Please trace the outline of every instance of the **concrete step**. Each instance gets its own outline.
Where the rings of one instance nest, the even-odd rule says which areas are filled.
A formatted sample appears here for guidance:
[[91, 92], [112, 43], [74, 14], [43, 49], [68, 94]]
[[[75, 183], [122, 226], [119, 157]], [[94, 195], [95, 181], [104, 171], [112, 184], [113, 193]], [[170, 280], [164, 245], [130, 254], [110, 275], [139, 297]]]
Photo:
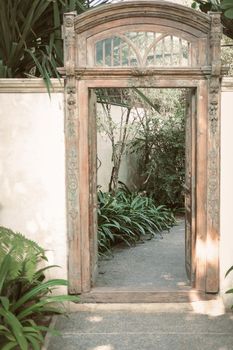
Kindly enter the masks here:
[[220, 306], [216, 304], [209, 304], [210, 313], [206, 304], [203, 308], [203, 301], [198, 312], [193, 307], [192, 303], [184, 304], [116, 304], [89, 304], [79, 305], [79, 311], [69, 314], [68, 318], [62, 316], [56, 318], [56, 327], [61, 333], [61, 337], [51, 337], [47, 349], [50, 350], [61, 349], [66, 350], [151, 350], [155, 349], [162, 350], [233, 350], [233, 318], [232, 313], [224, 313]]

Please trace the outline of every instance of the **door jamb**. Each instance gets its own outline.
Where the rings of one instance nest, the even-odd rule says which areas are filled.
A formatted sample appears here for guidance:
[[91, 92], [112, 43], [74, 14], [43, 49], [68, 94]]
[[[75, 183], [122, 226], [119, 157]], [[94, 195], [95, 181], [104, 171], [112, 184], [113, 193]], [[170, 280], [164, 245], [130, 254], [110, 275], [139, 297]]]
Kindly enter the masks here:
[[[87, 217], [84, 221], [87, 206], [88, 206], [86, 189], [89, 185], [89, 177], [88, 168], [84, 165], [88, 163], [89, 145], [87, 136], [88, 134], [88, 93], [89, 89], [101, 87], [129, 87], [128, 79], [118, 79], [105, 81], [96, 79], [86, 79], [77, 80], [77, 89], [83, 92], [80, 95], [78, 100], [80, 115], [82, 115], [82, 125], [79, 131], [79, 143], [78, 147], [80, 156], [79, 162], [79, 167], [82, 171], [79, 176], [80, 194], [80, 216], [81, 224], [80, 228], [81, 236], [81, 242], [85, 242], [85, 246], [83, 245], [81, 250], [82, 252], [79, 263], [81, 263], [82, 288], [81, 292], [86, 293], [91, 290], [90, 269], [90, 263], [91, 259], [89, 235], [89, 223]], [[207, 166], [207, 122], [208, 108], [204, 102], [208, 92], [208, 82], [204, 79], [190, 80], [177, 77], [176, 79], [163, 81], [163, 84], [157, 77], [151, 82], [149, 87], [160, 88], [167, 87], [171, 88], [184, 87], [196, 89], [196, 96], [200, 96], [197, 102], [197, 131], [196, 135], [197, 153], [196, 168], [198, 168], [196, 180], [196, 191], [200, 191], [202, 195], [197, 202], [196, 225], [197, 229], [196, 243], [197, 249], [205, 244], [206, 238], [205, 234], [206, 230], [206, 217], [204, 208], [206, 204], [207, 192], [207, 177], [203, 176], [205, 167]], [[195, 292], [204, 292], [205, 288], [206, 278], [205, 274], [206, 262], [205, 257], [197, 254], [194, 260], [196, 264], [195, 269], [196, 273], [195, 284]], [[144, 84], [133, 77], [134, 86], [141, 87], [148, 87]]]
[[[83, 114], [79, 113], [82, 101], [87, 100], [88, 90], [82, 89], [85, 84], [91, 88], [91, 84], [101, 83], [100, 87], [110, 87], [118, 82], [120, 87], [157, 87], [169, 87], [168, 83], [176, 85], [176, 81], [184, 82], [183, 87], [197, 87], [198, 104], [197, 137], [197, 162], [202, 165], [202, 171], [198, 172], [196, 182], [197, 197], [203, 196], [203, 202], [197, 201], [197, 212], [196, 229], [197, 233], [196, 258], [196, 289], [206, 293], [217, 293], [219, 289], [219, 222], [220, 142], [220, 97], [221, 77], [224, 72], [221, 67], [220, 54], [221, 28], [220, 14], [216, 13], [210, 13], [204, 16], [184, 7], [156, 2], [148, 2], [148, 10], [143, 18], [144, 23], [150, 20], [150, 16], [159, 17], [163, 22], [163, 17], [160, 18], [164, 6], [168, 7], [167, 16], [174, 24], [177, 29], [180, 25], [177, 21], [177, 12], [183, 15], [185, 22], [190, 21], [188, 14], [190, 14], [194, 28], [198, 29], [198, 24], [203, 24], [202, 28], [204, 37], [199, 37], [201, 59], [197, 65], [187, 68], [162, 68], [134, 67], [116, 69], [108, 68], [89, 67], [87, 60], [87, 39], [89, 34], [97, 33], [100, 29], [104, 14], [97, 9], [76, 18], [76, 13], [65, 13], [64, 26], [65, 67], [59, 70], [66, 77], [65, 84], [65, 117], [67, 204], [68, 259], [69, 293], [75, 294], [87, 291], [90, 287], [88, 281], [89, 271], [79, 264], [84, 258], [88, 261], [90, 254], [86, 254], [90, 245], [84, 232], [88, 222], [87, 216], [81, 217], [85, 211], [82, 207], [88, 208], [89, 183], [83, 172], [88, 176], [87, 167], [88, 148], [85, 141], [84, 150], [80, 144], [80, 135], [88, 130], [87, 123], [84, 117], [87, 113], [87, 105], [82, 107]], [[105, 10], [110, 12], [110, 16], [118, 16], [118, 25], [122, 21], [127, 24], [127, 19], [122, 19], [122, 12], [136, 10], [141, 6], [143, 2], [138, 1], [126, 4], [106, 5]], [[88, 21], [89, 16], [93, 16], [98, 13], [98, 27], [94, 21]], [[135, 12], [135, 22], [139, 13]], [[111, 17], [108, 17], [108, 26]], [[86, 184], [83, 189], [81, 184]]]

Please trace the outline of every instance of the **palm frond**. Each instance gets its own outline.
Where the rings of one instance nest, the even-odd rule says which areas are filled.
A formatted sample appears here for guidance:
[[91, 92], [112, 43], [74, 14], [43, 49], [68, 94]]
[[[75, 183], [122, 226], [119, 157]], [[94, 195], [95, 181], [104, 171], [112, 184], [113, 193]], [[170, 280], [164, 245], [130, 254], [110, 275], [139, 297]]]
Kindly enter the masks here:
[[0, 78], [18, 78], [31, 76], [42, 77], [46, 83], [47, 89], [51, 88], [50, 78], [55, 77], [60, 77], [56, 67], [63, 66], [63, 49], [61, 28], [63, 21], [63, 13], [76, 10], [78, 14], [83, 12], [92, 7], [107, 3], [109, 0], [55, 0], [51, 1], [45, 0], [0, 0]]

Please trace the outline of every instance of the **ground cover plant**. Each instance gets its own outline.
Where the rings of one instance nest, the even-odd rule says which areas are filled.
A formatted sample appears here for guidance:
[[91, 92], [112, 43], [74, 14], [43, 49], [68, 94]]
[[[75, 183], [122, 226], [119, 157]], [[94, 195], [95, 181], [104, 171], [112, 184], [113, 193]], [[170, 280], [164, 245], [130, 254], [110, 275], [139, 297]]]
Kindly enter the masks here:
[[99, 254], [101, 255], [111, 251], [111, 247], [118, 242], [124, 242], [128, 245], [134, 244], [148, 236], [151, 238], [159, 232], [163, 230], [168, 230], [175, 224], [175, 219], [171, 211], [162, 205], [157, 206], [152, 198], [145, 195], [145, 193], [131, 193], [131, 191], [119, 189], [115, 194], [98, 191], [98, 236]]
[[78, 297], [66, 295], [52, 295], [51, 292], [56, 288], [60, 286], [67, 286], [67, 281], [62, 279], [54, 279], [46, 280], [44, 274], [46, 270], [55, 266], [45, 266], [39, 269], [38, 264], [46, 260], [45, 251], [34, 242], [23, 237], [25, 236], [0, 226], [0, 344], [1, 350], [19, 349], [24, 350], [32, 349], [39, 350], [44, 340], [44, 333], [50, 330], [44, 323], [46, 316], [63, 313], [64, 309], [61, 303], [67, 301], [78, 301]]

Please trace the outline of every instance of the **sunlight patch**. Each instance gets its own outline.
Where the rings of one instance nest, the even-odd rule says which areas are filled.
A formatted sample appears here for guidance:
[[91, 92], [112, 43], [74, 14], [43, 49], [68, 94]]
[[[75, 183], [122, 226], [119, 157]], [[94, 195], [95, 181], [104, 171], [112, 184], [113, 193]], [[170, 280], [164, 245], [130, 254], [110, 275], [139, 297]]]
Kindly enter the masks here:
[[91, 349], [92, 350], [114, 350], [114, 347], [112, 345], [108, 344], [109, 345], [101, 345]]
[[88, 317], [87, 320], [91, 322], [101, 322], [103, 319], [103, 317], [99, 316], [90, 316], [92, 317]]
[[225, 308], [222, 300], [220, 299], [216, 300], [202, 301], [191, 302], [191, 303], [194, 313], [204, 314], [210, 316], [214, 317], [219, 316], [225, 314]]

